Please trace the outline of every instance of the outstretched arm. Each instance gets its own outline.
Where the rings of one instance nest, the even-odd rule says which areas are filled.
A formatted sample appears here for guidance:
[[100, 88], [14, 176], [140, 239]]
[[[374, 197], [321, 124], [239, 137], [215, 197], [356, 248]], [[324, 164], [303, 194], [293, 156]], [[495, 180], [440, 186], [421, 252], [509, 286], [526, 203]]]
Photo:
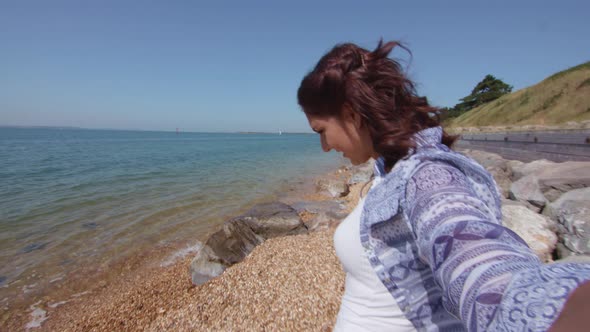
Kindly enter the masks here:
[[572, 264], [559, 264], [543, 265], [522, 239], [513, 232], [497, 223], [491, 210], [480, 197], [483, 193], [476, 193], [462, 172], [449, 164], [429, 162], [420, 166], [409, 181], [406, 193], [406, 206], [405, 210], [418, 242], [421, 259], [431, 267], [437, 283], [443, 290], [443, 304], [448, 311], [461, 319], [469, 331], [522, 330], [546, 331], [558, 316], [568, 295], [582, 282], [590, 278], [590, 265]]

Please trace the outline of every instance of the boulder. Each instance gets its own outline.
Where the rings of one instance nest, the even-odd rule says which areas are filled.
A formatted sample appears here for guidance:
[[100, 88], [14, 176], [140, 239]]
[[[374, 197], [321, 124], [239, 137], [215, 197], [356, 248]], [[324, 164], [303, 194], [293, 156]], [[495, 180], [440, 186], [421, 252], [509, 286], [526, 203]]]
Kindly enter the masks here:
[[346, 206], [343, 202], [336, 200], [330, 200], [326, 201], [300, 201], [292, 204], [291, 206], [299, 213], [306, 211], [310, 213], [317, 214], [324, 213], [334, 218], [338, 218], [340, 219], [345, 218], [348, 214], [346, 210]]
[[504, 169], [493, 167], [490, 168], [487, 168], [488, 172], [492, 175], [496, 183], [496, 185], [502, 197], [510, 197], [510, 190], [512, 183], [510, 179], [510, 172]]
[[201, 285], [209, 280], [222, 274], [227, 267], [209, 246], [203, 246], [197, 253], [195, 257], [191, 262], [190, 267], [192, 284]]
[[307, 228], [300, 218], [296, 210], [286, 204], [279, 202], [257, 204], [245, 214], [227, 221], [223, 224], [222, 229], [212, 234], [197, 254], [191, 263], [191, 275], [193, 283], [199, 285], [220, 274], [228, 267], [243, 260], [257, 245], [270, 238], [278, 236], [299, 234], [307, 232]]
[[556, 262], [565, 263], [579, 263], [590, 264], [590, 255], [571, 255], [559, 260]]
[[525, 164], [524, 162], [517, 160], [507, 160], [507, 167], [509, 168], [512, 175], [511, 178], [512, 181], [515, 181], [519, 179], [517, 177], [516, 179], [515, 170], [516, 169], [522, 168]]
[[527, 202], [520, 201], [503, 198], [501, 202], [502, 206], [507, 205], [521, 206], [526, 208], [536, 213], [540, 213], [541, 209]]
[[512, 162], [510, 165], [512, 169], [512, 180], [515, 181], [519, 180], [521, 178], [530, 174], [535, 174], [540, 171], [547, 168], [551, 167], [557, 163], [545, 159], [541, 159], [528, 163], [516, 163]]
[[318, 191], [327, 193], [331, 197], [335, 198], [342, 197], [346, 196], [350, 192], [348, 184], [346, 180], [342, 179], [321, 179], [316, 183]]
[[464, 150], [463, 153], [467, 155], [476, 161], [485, 168], [493, 167], [502, 169], [506, 169], [507, 165], [507, 161], [497, 154], [478, 150]]
[[563, 193], [579, 188], [590, 187], [590, 162], [581, 162], [567, 161], [569, 162], [557, 163], [540, 170], [535, 173], [537, 175], [539, 183], [539, 187], [541, 191], [549, 201], [555, 201]]
[[344, 218], [336, 218], [333, 214], [322, 212], [313, 217], [308, 223], [309, 231], [316, 231], [320, 230], [333, 229], [337, 227]]
[[254, 232], [247, 223], [239, 219], [233, 219], [235, 220], [226, 221], [221, 229], [210, 236], [206, 242], [206, 246], [210, 247], [226, 266], [229, 266], [243, 260], [253, 249], [257, 245], [263, 242], [264, 238]]
[[508, 205], [519, 206], [528, 207], [527, 203], [515, 200], [513, 200], [501, 197], [501, 205], [503, 206]]
[[557, 243], [557, 237], [553, 230], [555, 227], [549, 218], [538, 214], [530, 210], [523, 206], [513, 205], [502, 205], [503, 225], [518, 234], [529, 246], [543, 262], [547, 262], [552, 261], [552, 255]]
[[487, 170], [493, 176], [499, 191], [503, 197], [509, 197], [509, 193], [511, 184], [511, 179], [512, 171], [507, 161], [497, 154], [476, 150], [465, 150], [464, 154], [466, 154], [475, 160]]
[[511, 199], [519, 201], [530, 204], [536, 208], [536, 212], [540, 212], [547, 202], [546, 198], [541, 191], [538, 178], [534, 174], [530, 174], [512, 183], [510, 187], [509, 196]]
[[555, 201], [547, 205], [543, 211], [543, 214], [556, 221], [560, 224], [559, 233], [560, 240], [563, 244], [564, 248], [559, 253], [561, 258], [569, 256], [566, 249], [577, 255], [580, 254], [590, 254], [590, 187], [588, 188], [576, 189], [563, 194]]
[[302, 234], [307, 231], [296, 210], [287, 204], [280, 202], [273, 202], [271, 203], [257, 204], [245, 214], [234, 219], [234, 221], [244, 220], [256, 234], [266, 239], [278, 236]]
[[556, 246], [555, 255], [557, 260], [562, 261], [569, 258], [569, 257], [576, 256], [576, 254], [574, 253], [563, 244], [559, 238], [559, 234], [558, 236], [558, 242]]
[[323, 230], [337, 226], [348, 214], [347, 207], [342, 201], [336, 200], [330, 200], [328, 201], [301, 201], [292, 204], [292, 207], [299, 213], [305, 212], [313, 214], [313, 216], [305, 222], [306, 225], [309, 231]]

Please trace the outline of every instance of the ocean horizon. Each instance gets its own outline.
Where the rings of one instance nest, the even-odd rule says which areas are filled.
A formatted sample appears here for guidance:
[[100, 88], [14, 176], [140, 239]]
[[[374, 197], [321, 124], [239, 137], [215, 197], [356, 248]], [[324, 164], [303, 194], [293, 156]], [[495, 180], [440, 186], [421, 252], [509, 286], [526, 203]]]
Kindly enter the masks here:
[[0, 124], [0, 129], [44, 129], [67, 130], [116, 131], [143, 132], [166, 133], [175, 133], [182, 134], [180, 133], [197, 134], [272, 134], [270, 135], [279, 134], [293, 134], [314, 135], [317, 134], [313, 132], [285, 131], [279, 129], [271, 131], [213, 131], [193, 130], [180, 128], [176, 128], [168, 130], [137, 129], [125, 128], [93, 128], [73, 126], [38, 125], [4, 125]]
[[323, 153], [317, 135], [301, 133], [220, 133], [136, 131], [124, 130], [41, 127], [0, 127], [0, 291], [3, 306], [12, 297], [42, 292], [47, 285], [67, 281], [69, 275], [81, 268], [104, 266], [148, 247], [164, 244], [197, 242], [227, 219], [238, 214], [256, 203], [280, 199], [298, 186], [343, 164], [343, 158], [335, 153]]

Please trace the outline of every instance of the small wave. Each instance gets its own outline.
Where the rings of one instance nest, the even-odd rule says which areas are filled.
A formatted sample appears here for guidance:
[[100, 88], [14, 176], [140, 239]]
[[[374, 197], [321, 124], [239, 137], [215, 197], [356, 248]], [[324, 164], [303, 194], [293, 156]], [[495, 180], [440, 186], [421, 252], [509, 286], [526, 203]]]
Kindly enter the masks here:
[[199, 242], [193, 246], [189, 246], [176, 252], [164, 260], [160, 265], [162, 267], [166, 267], [171, 265], [179, 259], [184, 257], [192, 253], [196, 253], [197, 252], [202, 248], [203, 244]]
[[40, 301], [30, 306], [31, 313], [30, 314], [32, 318], [31, 319], [26, 325], [25, 328], [27, 330], [40, 327], [43, 322], [48, 318], [46, 314], [46, 310], [37, 307], [37, 305], [42, 301]]
[[72, 300], [64, 300], [66, 301], [61, 301], [54, 303], [48, 304], [49, 307], [52, 308], [52, 309], [64, 304], [65, 304], [71, 301]]

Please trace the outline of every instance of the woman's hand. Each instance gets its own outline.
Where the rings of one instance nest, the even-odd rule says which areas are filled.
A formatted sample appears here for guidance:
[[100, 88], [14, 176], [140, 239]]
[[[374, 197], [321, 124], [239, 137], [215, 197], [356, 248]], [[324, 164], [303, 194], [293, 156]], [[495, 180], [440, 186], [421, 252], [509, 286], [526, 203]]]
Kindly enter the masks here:
[[590, 281], [587, 281], [572, 292], [565, 304], [561, 313], [548, 332], [561, 332], [584, 331], [590, 331]]

